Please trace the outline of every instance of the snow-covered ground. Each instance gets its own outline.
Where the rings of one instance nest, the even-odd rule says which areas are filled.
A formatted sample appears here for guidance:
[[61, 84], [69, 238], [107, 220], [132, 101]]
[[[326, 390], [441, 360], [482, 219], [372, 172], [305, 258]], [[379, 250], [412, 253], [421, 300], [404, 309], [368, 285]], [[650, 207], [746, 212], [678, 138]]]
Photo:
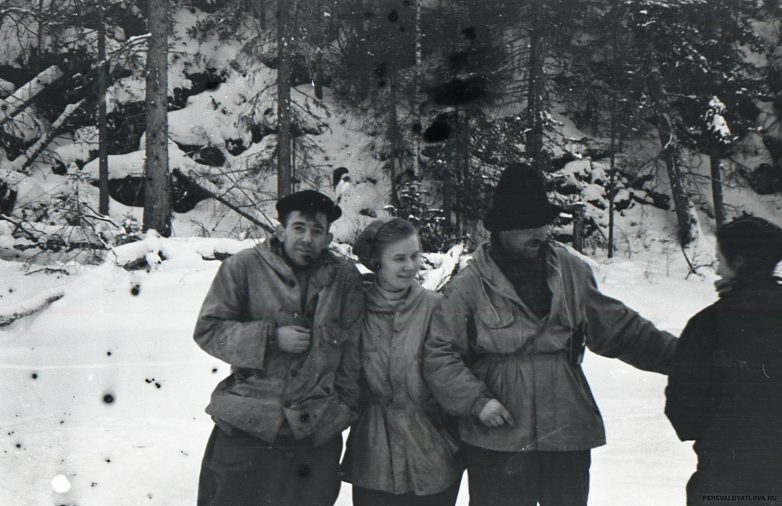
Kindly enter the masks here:
[[[228, 366], [200, 351], [190, 337], [199, 306], [220, 261], [202, 259], [217, 251], [232, 252], [251, 243], [205, 239], [162, 239], [121, 247], [115, 260], [96, 267], [64, 266], [68, 274], [0, 260], [0, 317], [34, 306], [52, 293], [64, 295], [41, 311], [0, 328], [0, 384], [5, 392], [0, 410], [0, 505], [16, 506], [39, 505], [119, 506], [143, 504], [173, 506], [194, 504], [200, 460], [212, 423], [203, 410], [216, 383], [229, 372]], [[609, 444], [593, 452], [591, 506], [627, 504], [654, 506], [684, 504], [684, 486], [696, 462], [689, 445], [679, 442], [663, 414], [665, 377], [635, 370], [619, 361], [589, 355], [584, 366], [604, 415]], [[618, 297], [663, 328], [678, 334], [689, 317], [714, 299], [711, 279], [685, 278], [680, 263], [650, 254], [630, 260], [601, 261], [596, 265], [598, 281], [606, 293]], [[146, 254], [136, 249], [153, 245], [148, 261], [158, 261], [157, 247], [166, 259], [149, 271], [126, 271], [115, 263]], [[350, 486], [343, 485], [338, 505], [350, 505]], [[465, 478], [459, 504], [468, 504]]]

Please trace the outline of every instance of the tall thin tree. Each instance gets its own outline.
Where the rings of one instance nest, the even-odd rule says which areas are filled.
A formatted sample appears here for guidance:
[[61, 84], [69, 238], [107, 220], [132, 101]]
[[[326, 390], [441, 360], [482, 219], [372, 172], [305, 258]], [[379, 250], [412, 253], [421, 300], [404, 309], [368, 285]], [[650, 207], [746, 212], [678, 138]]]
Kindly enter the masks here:
[[527, 69], [528, 73], [527, 106], [527, 121], [526, 152], [537, 162], [542, 161], [543, 141], [543, 100], [544, 70], [544, 41], [543, 26], [544, 6], [541, 0], [532, 0], [531, 7], [531, 22], [529, 32], [529, 49]]
[[148, 28], [150, 32], [146, 68], [146, 157], [144, 167], [145, 176], [143, 230], [155, 229], [163, 236], [169, 236], [171, 232], [171, 211], [170, 180], [168, 162], [167, 83], [168, 0], [148, 0]]
[[277, 37], [278, 62], [277, 89], [278, 134], [277, 159], [277, 188], [278, 198], [291, 193], [292, 189], [291, 164], [291, 142], [292, 134], [291, 130], [290, 81], [291, 69], [290, 20], [291, 4], [293, 0], [278, 0]]
[[106, 10], [103, 1], [98, 0], [94, 6], [99, 15], [97, 35], [98, 39], [98, 77], [97, 81], [98, 93], [98, 120], [99, 142], [99, 212], [104, 215], [109, 215], [109, 189], [108, 185], [109, 173], [108, 169], [107, 128], [107, 86], [109, 65], [106, 56]]

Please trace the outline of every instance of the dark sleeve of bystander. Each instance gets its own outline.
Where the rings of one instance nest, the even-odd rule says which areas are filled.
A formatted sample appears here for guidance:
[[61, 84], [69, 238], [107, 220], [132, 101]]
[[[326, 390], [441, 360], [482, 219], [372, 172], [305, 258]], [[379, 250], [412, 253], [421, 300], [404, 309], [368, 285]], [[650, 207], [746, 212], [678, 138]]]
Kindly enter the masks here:
[[716, 402], [717, 385], [713, 361], [713, 342], [715, 330], [706, 310], [693, 317], [688, 323], [680, 337], [666, 389], [666, 401], [665, 412], [680, 440], [697, 440], [703, 435], [712, 415]]

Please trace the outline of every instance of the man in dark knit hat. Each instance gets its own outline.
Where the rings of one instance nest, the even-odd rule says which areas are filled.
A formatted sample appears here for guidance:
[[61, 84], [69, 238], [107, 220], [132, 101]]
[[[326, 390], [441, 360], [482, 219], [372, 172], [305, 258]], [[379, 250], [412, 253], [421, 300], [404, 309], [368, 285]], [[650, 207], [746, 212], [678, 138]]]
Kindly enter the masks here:
[[332, 505], [337, 499], [341, 481], [337, 471], [342, 448], [341, 433], [356, 416], [359, 390], [357, 385], [360, 363], [357, 346], [364, 301], [360, 275], [352, 264], [335, 256], [326, 249], [331, 240], [330, 226], [342, 213], [332, 200], [317, 191], [306, 190], [281, 198], [276, 205], [280, 224], [273, 238], [253, 248], [244, 250], [223, 262], [204, 300], [193, 335], [200, 348], [231, 365], [231, 374], [216, 387], [206, 410], [216, 422], [203, 458], [198, 493], [198, 506], [303, 505]]
[[446, 285], [441, 305], [434, 315], [424, 354], [424, 372], [434, 396], [447, 411], [460, 417], [459, 430], [469, 477], [470, 504], [474, 506], [536, 506], [586, 506], [589, 486], [590, 449], [605, 444], [604, 424], [580, 365], [585, 345], [600, 355], [615, 357], [643, 370], [667, 373], [675, 347], [676, 337], [661, 331], [620, 302], [601, 294], [589, 266], [572, 250], [549, 239], [549, 230], [560, 209], [548, 201], [542, 174], [528, 164], [513, 164], [504, 171], [496, 189], [492, 207], [484, 219], [484, 227], [491, 232], [491, 240], [475, 250], [471, 263]]

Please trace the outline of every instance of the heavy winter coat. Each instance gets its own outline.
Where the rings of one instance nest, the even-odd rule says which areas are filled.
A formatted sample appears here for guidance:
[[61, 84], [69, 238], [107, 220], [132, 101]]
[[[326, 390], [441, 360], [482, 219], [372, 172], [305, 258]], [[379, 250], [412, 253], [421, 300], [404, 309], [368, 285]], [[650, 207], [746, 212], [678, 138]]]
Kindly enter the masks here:
[[[357, 382], [360, 369], [358, 343], [364, 300], [360, 276], [354, 266], [324, 251], [309, 271], [306, 298], [302, 307], [301, 288], [292, 269], [280, 255], [281, 246], [276, 239], [252, 248], [244, 250], [223, 262], [203, 303], [194, 332], [194, 339], [203, 350], [232, 365], [232, 373], [216, 387], [206, 411], [220, 423], [240, 429], [267, 441], [274, 441], [284, 423], [297, 440], [311, 435], [316, 446], [330, 439], [348, 426], [357, 414], [359, 391]], [[271, 345], [276, 327], [294, 324], [307, 326], [313, 330], [309, 351], [299, 354], [287, 353]]]
[[697, 453], [726, 450], [732, 453], [763, 450], [764, 459], [768, 459], [768, 450], [776, 450], [777, 465], [782, 465], [782, 287], [771, 279], [752, 282], [740, 282], [716, 302], [693, 317], [683, 331], [666, 391], [666, 413], [681, 440], [695, 440]]
[[[442, 302], [435, 312], [425, 350], [424, 371], [433, 394], [446, 410], [460, 417], [460, 435], [464, 441], [474, 446], [497, 451], [568, 451], [589, 449], [605, 444], [605, 432], [601, 416], [580, 366], [568, 360], [572, 337], [586, 333], [586, 347], [601, 355], [618, 358], [641, 369], [666, 373], [675, 347], [675, 337], [658, 329], [620, 302], [599, 292], [589, 266], [573, 252], [557, 242], [544, 245], [547, 282], [552, 294], [549, 314], [541, 319], [527, 308], [489, 254], [489, 245], [485, 244], [476, 251], [470, 264], [447, 284]], [[515, 424], [492, 429], [483, 426], [477, 416], [491, 398], [499, 400], [513, 416]]]
[[397, 494], [431, 495], [446, 490], [463, 472], [454, 457], [456, 446], [452, 438], [438, 424], [437, 407], [424, 381], [421, 366], [424, 339], [431, 320], [431, 315], [439, 296], [417, 285], [413, 286], [408, 296], [396, 307], [391, 306], [380, 294], [374, 282], [366, 282], [365, 287], [367, 306], [362, 328], [361, 341], [362, 378], [366, 386], [366, 407], [359, 420], [352, 426], [343, 463], [344, 479], [360, 487]]

